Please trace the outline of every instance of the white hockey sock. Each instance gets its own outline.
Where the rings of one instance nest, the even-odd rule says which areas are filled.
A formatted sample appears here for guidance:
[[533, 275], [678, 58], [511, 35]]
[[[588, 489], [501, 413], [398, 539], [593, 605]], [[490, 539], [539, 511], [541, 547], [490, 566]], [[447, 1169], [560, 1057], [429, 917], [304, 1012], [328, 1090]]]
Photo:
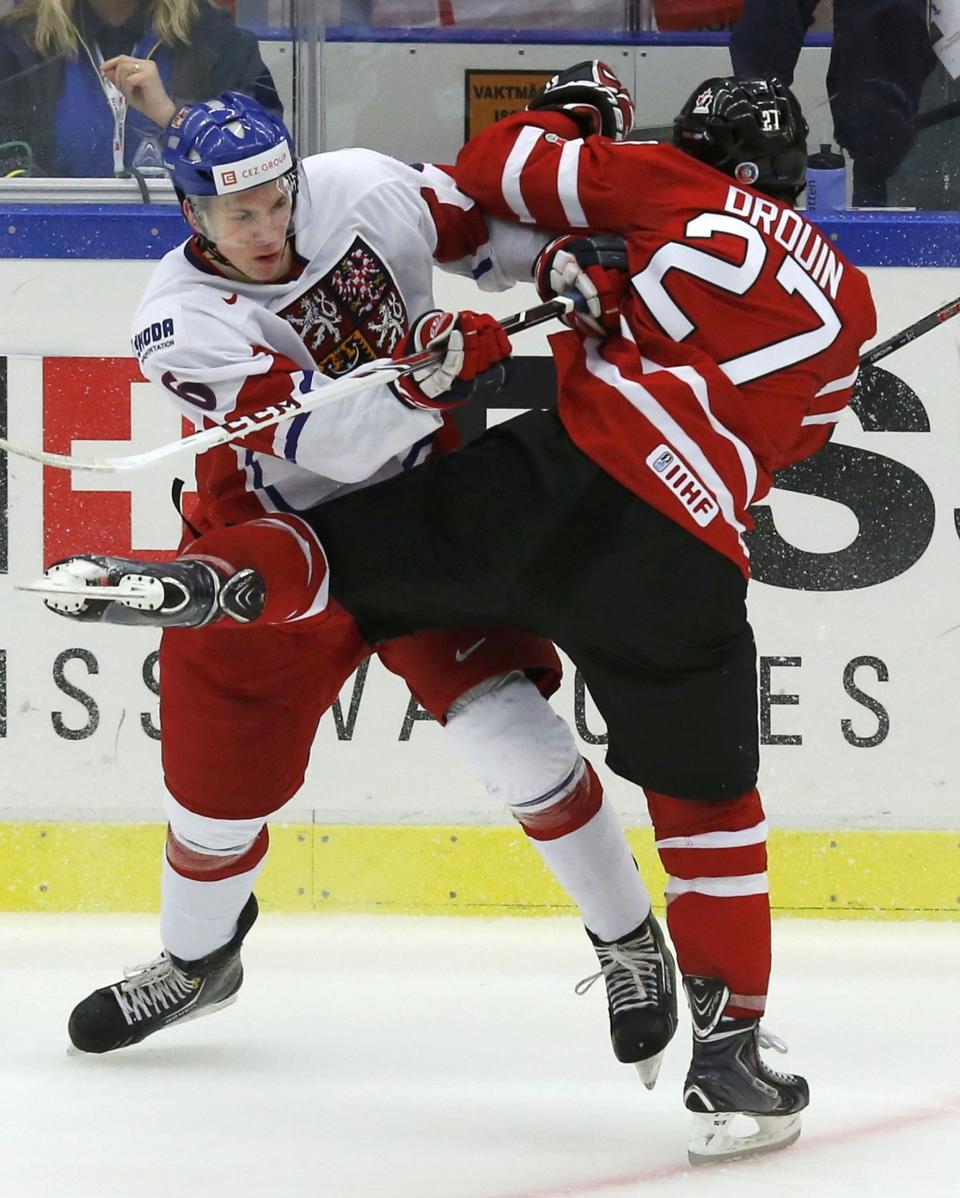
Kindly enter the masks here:
[[[447, 736], [494, 797], [508, 804], [519, 821], [542, 825], [569, 800], [579, 779], [588, 787], [592, 784], [584, 779], [584, 764], [569, 726], [558, 716], [530, 681], [516, 673], [484, 685], [456, 702], [448, 715]], [[634, 930], [650, 912], [650, 898], [628, 848], [618, 815], [605, 797], [594, 815], [572, 831], [547, 839], [529, 839], [550, 870], [581, 912], [587, 928], [603, 940], [614, 939]], [[592, 776], [593, 795], [599, 794], [599, 782]]]
[[553, 840], [529, 840], [552, 873], [579, 907], [586, 927], [602, 940], [614, 940], [634, 930], [649, 914], [651, 907], [650, 896], [629, 850], [618, 815], [605, 795], [599, 810], [583, 827]]
[[235, 932], [239, 915], [250, 895], [266, 858], [260, 860], [250, 871], [223, 879], [208, 881], [197, 881], [185, 877], [174, 870], [164, 852], [161, 888], [162, 897], [161, 940], [165, 949], [182, 960], [193, 961], [203, 957], [228, 943]]

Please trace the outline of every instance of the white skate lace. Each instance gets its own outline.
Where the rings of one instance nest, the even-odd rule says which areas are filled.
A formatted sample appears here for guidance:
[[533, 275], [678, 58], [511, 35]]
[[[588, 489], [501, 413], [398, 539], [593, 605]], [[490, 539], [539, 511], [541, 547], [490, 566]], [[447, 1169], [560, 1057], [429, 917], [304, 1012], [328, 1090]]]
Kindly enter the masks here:
[[788, 1045], [783, 1039], [770, 1032], [764, 1027], [761, 1024], [758, 1028], [758, 1044], [761, 1049], [772, 1049], [781, 1054], [786, 1054], [788, 1051]]
[[154, 961], [124, 969], [124, 981], [110, 988], [128, 1025], [170, 1009], [180, 1004], [183, 999], [195, 993], [200, 979], [191, 979], [173, 964], [165, 952]]
[[611, 1012], [618, 1013], [625, 1010], [657, 1005], [659, 995], [659, 973], [662, 959], [651, 935], [621, 944], [607, 944], [596, 946], [602, 969], [576, 983], [575, 994], [584, 995], [600, 977], [604, 977]]
[[[788, 1046], [784, 1040], [766, 1029], [761, 1025], [757, 1026], [757, 1044], [759, 1049], [771, 1049], [781, 1054], [787, 1054]], [[794, 1075], [783, 1073], [771, 1068], [766, 1063], [762, 1062], [765, 1072], [777, 1080], [789, 1083], [797, 1081]]]

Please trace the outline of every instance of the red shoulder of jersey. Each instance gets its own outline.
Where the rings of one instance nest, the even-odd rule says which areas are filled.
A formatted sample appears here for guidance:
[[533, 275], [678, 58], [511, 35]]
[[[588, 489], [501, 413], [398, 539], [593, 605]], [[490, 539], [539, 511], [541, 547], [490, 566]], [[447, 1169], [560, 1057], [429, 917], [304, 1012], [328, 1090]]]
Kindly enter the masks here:
[[581, 139], [571, 118], [557, 112], [517, 113], [485, 129], [469, 141], [458, 156], [454, 171], [459, 186], [492, 214], [505, 219], [557, 229], [603, 228], [618, 229], [634, 220], [637, 198], [652, 190], [646, 184], [661, 153], [677, 153], [670, 148], [652, 143], [616, 142], [599, 135]]
[[439, 263], [453, 263], [472, 256], [489, 240], [485, 217], [479, 206], [457, 186], [450, 167], [432, 164], [421, 164], [417, 166], [423, 177], [421, 195], [427, 206], [436, 231], [437, 242], [433, 257]]

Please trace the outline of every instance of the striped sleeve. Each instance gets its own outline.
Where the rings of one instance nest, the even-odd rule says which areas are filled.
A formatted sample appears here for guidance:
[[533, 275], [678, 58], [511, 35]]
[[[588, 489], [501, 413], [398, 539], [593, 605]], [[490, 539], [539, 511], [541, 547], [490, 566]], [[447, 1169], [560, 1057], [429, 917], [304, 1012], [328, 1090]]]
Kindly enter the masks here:
[[859, 376], [859, 364], [853, 361], [850, 370], [843, 366], [834, 368], [843, 371], [825, 381], [807, 405], [806, 412], [801, 419], [795, 442], [790, 448], [789, 461], [797, 461], [811, 455], [823, 447], [832, 436], [837, 424], [848, 407]]
[[303, 368], [285, 355], [260, 346], [248, 346], [245, 356], [238, 351], [228, 360], [207, 366], [194, 358], [189, 367], [179, 364], [173, 348], [159, 353], [142, 367], [147, 377], [163, 386], [198, 428], [243, 421], [244, 428], [233, 444], [251, 451], [279, 458], [327, 478], [348, 484], [369, 478], [396, 455], [404, 455], [414, 446], [430, 439], [443, 422], [439, 413], [409, 409], [400, 404], [383, 383], [346, 398], [333, 400], [284, 421], [256, 428], [257, 421], [281, 411], [296, 411], [306, 399], [312, 400], [332, 381], [320, 372]]
[[501, 291], [521, 280], [528, 281], [532, 276], [533, 261], [547, 238], [540, 233], [489, 220], [475, 201], [458, 188], [452, 176], [450, 167], [421, 163], [416, 168], [423, 177], [421, 195], [434, 228], [436, 241], [434, 259], [445, 271], [469, 277], [484, 291]]
[[868, 281], [863, 273], [848, 264], [844, 277], [844, 327], [847, 335], [838, 340], [835, 350], [828, 352], [818, 388], [808, 404], [801, 420], [794, 461], [816, 451], [829, 440], [835, 427], [850, 404], [858, 384], [863, 388], [862, 401], [869, 405], [871, 373], [869, 367], [861, 377], [859, 349], [876, 335], [876, 314]]
[[[237, 445], [285, 460], [320, 475], [346, 484], [368, 479], [393, 458], [428, 444], [443, 421], [439, 413], [412, 411], [399, 404], [391, 391], [382, 384], [342, 399], [337, 399], [285, 421], [237, 439]], [[247, 416], [258, 411], [293, 407], [320, 392], [332, 381], [321, 372], [302, 369], [281, 355], [275, 355], [273, 368], [268, 373], [248, 378], [239, 390], [234, 416]]]
[[[654, 148], [636, 143], [616, 143], [602, 137], [580, 138], [571, 119], [560, 113], [521, 112], [488, 127], [469, 141], [460, 153], [453, 171], [459, 186], [492, 215], [526, 224], [569, 231], [593, 227], [614, 230], [627, 226], [636, 212], [636, 192], [644, 173], [644, 162]], [[625, 184], [624, 166], [629, 173], [630, 187]]]

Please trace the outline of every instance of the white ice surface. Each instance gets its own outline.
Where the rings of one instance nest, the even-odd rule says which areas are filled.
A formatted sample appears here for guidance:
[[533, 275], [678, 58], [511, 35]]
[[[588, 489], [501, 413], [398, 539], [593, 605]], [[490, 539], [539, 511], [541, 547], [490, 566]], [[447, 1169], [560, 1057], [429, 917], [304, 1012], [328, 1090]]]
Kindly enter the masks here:
[[156, 920], [137, 916], [0, 916], [0, 1194], [5, 1198], [471, 1198], [875, 1198], [957, 1198], [960, 1137], [960, 924], [776, 923], [776, 969], [767, 1024], [790, 1042], [791, 1053], [771, 1063], [806, 1074], [813, 1097], [798, 1145], [772, 1157], [703, 1170], [686, 1165], [687, 1114], [679, 1102], [690, 1036], [685, 1017], [652, 1094], [610, 1054], [601, 984], [578, 1000], [572, 985], [593, 967], [592, 953], [574, 920], [499, 920], [278, 916], [262, 915], [244, 950], [247, 977], [237, 1005], [107, 1057], [67, 1057], [65, 1023], [74, 1002], [158, 951]]

